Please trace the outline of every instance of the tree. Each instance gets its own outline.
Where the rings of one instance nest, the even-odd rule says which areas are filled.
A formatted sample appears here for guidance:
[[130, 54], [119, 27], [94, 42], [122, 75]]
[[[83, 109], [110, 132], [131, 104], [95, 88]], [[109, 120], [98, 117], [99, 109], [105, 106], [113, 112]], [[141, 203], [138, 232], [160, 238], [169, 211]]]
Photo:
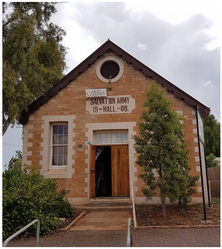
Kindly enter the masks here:
[[22, 169], [22, 152], [19, 150], [17, 150], [16, 153], [16, 155], [11, 158], [9, 162], [8, 169], [14, 169], [12, 168]]
[[216, 158], [213, 154], [208, 154], [210, 155], [206, 156], [206, 162], [207, 168], [214, 167], [218, 166], [218, 162]]
[[22, 111], [27, 109], [30, 104], [53, 86], [63, 76], [63, 72], [66, 67], [65, 59], [66, 49], [61, 43], [66, 31], [50, 22], [51, 15], [56, 12], [55, 3], [43, 2], [14, 2], [9, 4], [3, 2], [3, 115], [3, 125], [3, 136], [10, 124], [13, 126], [18, 122]]
[[136, 163], [142, 167], [142, 172], [139, 177], [144, 181], [147, 186], [141, 190], [148, 199], [156, 194], [157, 189], [159, 189], [161, 198], [162, 210], [162, 214], [163, 218], [166, 218], [166, 198], [169, 197], [170, 202], [173, 203], [177, 201], [181, 204], [185, 204], [191, 200], [190, 195], [194, 193], [195, 191], [194, 187], [199, 176], [191, 176], [189, 173], [190, 168], [188, 164], [188, 151], [185, 144], [183, 131], [182, 129], [183, 125], [180, 121], [184, 118], [171, 109], [171, 101], [165, 97], [165, 90], [159, 86], [155, 81], [151, 85], [151, 89], [146, 94], [146, 100], [144, 104], [144, 110], [139, 122], [139, 128], [140, 136], [134, 136], [136, 146], [135, 148], [138, 155]]
[[206, 156], [208, 156], [211, 154], [212, 154], [217, 157], [220, 157], [220, 124], [216, 119], [214, 115], [210, 114], [204, 121], [204, 132], [205, 140], [206, 152]]

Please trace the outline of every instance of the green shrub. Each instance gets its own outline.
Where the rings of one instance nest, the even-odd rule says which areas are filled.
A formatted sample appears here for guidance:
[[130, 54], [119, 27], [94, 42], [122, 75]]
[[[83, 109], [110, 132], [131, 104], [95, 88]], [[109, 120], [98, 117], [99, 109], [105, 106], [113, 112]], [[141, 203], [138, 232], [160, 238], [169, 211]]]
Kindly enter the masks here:
[[216, 167], [218, 164], [216, 156], [212, 154], [208, 154], [210, 155], [206, 156], [206, 162], [207, 168], [214, 167]]
[[[59, 217], [70, 217], [74, 214], [72, 208], [65, 196], [68, 192], [64, 189], [59, 193], [57, 193], [57, 184], [55, 179], [46, 179], [38, 172], [34, 170], [29, 174], [24, 170], [16, 166], [4, 171], [3, 174], [3, 238], [5, 239], [22, 228], [35, 219], [40, 219], [40, 235], [47, 234], [51, 231], [59, 226]], [[34, 225], [21, 234], [24, 236], [36, 235], [36, 226]]]

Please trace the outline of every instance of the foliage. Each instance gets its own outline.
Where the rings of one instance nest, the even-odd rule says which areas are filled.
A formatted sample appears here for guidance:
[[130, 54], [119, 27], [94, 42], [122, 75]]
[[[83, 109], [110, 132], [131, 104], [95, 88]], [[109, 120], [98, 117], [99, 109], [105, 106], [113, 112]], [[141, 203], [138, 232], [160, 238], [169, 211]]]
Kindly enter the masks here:
[[[59, 226], [59, 217], [71, 217], [73, 213], [72, 208], [67, 199], [64, 199], [67, 193], [64, 189], [59, 193], [57, 193], [57, 185], [55, 179], [45, 179], [38, 171], [33, 170], [29, 175], [25, 169], [23, 170], [17, 165], [14, 166], [3, 172], [3, 238], [5, 239], [22, 228], [35, 219], [40, 219], [40, 234], [47, 234], [52, 230]], [[34, 225], [21, 234], [24, 236], [35, 235], [36, 231], [36, 227]]]
[[216, 157], [220, 157], [220, 124], [216, 119], [214, 115], [210, 114], [204, 121], [204, 132], [205, 140], [206, 152], [206, 156], [210, 155], [211, 154], [215, 155]]
[[218, 164], [218, 162], [216, 158], [213, 154], [209, 154], [211, 155], [206, 156], [206, 162], [207, 168], [214, 167], [216, 167]]
[[166, 197], [169, 197], [171, 203], [177, 201], [181, 204], [185, 204], [190, 201], [190, 195], [194, 193], [195, 191], [194, 187], [199, 176], [191, 176], [189, 173], [190, 168], [188, 164], [188, 151], [184, 140], [183, 125], [180, 121], [184, 118], [171, 109], [171, 101], [165, 97], [166, 94], [164, 89], [159, 86], [156, 82], [152, 82], [150, 91], [146, 93], [146, 100], [144, 104], [145, 109], [142, 114], [139, 124], [139, 128], [140, 136], [134, 136], [136, 147], [136, 151], [138, 155], [136, 163], [142, 167], [142, 171], [140, 177], [148, 187], [143, 188], [142, 190], [144, 194], [148, 199], [155, 195], [158, 188], [160, 190], [163, 215], [166, 218], [166, 207], [165, 203]]
[[19, 149], [18, 151], [17, 149], [15, 157], [12, 157], [9, 162], [8, 169], [16, 168], [17, 167], [19, 169], [23, 168], [22, 167], [22, 153]]
[[3, 136], [9, 125], [13, 125], [18, 122], [22, 111], [27, 109], [30, 104], [53, 86], [56, 82], [62, 78], [63, 71], [66, 67], [65, 60], [66, 48], [61, 44], [65, 31], [59, 27], [50, 22], [50, 16], [56, 12], [55, 3], [45, 2], [14, 2], [10, 3], [3, 3], [3, 114]]

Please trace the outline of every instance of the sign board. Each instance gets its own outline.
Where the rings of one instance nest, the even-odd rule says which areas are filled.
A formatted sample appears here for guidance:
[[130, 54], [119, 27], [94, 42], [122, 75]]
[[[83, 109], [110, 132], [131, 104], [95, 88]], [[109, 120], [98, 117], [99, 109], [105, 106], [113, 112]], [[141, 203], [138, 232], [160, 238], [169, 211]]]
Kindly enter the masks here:
[[102, 97], [107, 96], [107, 90], [106, 88], [102, 89], [104, 88], [100, 89], [86, 89], [86, 97]]
[[199, 110], [197, 110], [198, 125], [199, 137], [203, 144], [205, 144], [204, 135], [204, 127], [202, 119], [200, 115]]
[[199, 136], [198, 139], [199, 153], [199, 157], [201, 173], [202, 194], [203, 200], [204, 216], [204, 220], [206, 220], [206, 214], [205, 203], [207, 203], [207, 201], [210, 205], [210, 198], [209, 189], [207, 172], [206, 161], [205, 149], [204, 132], [204, 127], [203, 122], [197, 106], [196, 109], [196, 114], [197, 122], [198, 126], [197, 127]]
[[94, 97], [87, 100], [86, 103], [86, 110], [91, 114], [116, 114], [131, 113], [134, 108], [135, 110], [135, 99], [134, 99], [129, 95], [121, 95], [119, 96], [97, 97], [97, 98]]

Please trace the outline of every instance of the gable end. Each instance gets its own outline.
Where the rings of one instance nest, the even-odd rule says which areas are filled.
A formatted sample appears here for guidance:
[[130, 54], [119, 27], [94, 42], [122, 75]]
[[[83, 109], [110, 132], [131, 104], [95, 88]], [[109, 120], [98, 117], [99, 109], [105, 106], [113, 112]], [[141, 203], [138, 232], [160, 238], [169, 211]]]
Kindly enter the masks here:
[[107, 52], [111, 51], [115, 53], [124, 59], [128, 63], [133, 65], [136, 69], [140, 71], [146, 76], [151, 78], [166, 88], [169, 92], [173, 93], [176, 97], [181, 99], [191, 106], [194, 107], [198, 106], [199, 107], [202, 118], [206, 118], [210, 112], [210, 108], [207, 107], [189, 95], [179, 88], [174, 85], [145, 65], [129, 54], [125, 51], [109, 40], [108, 40], [81, 63], [63, 78], [58, 82], [50, 89], [31, 104], [28, 107], [27, 111], [23, 110], [19, 122], [24, 125], [28, 122], [29, 115], [36, 111], [40, 107], [46, 103], [50, 99], [54, 96], [61, 90], [67, 86], [68, 84], [74, 80], [82, 73], [100, 57]]

